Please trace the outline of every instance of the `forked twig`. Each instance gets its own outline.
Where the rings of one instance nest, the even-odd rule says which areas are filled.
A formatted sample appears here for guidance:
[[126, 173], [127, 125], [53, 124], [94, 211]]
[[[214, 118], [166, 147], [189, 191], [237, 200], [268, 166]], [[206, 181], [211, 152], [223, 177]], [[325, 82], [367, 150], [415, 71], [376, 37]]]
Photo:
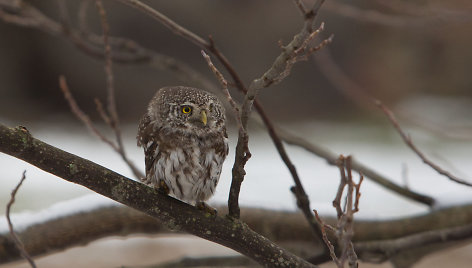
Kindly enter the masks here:
[[14, 230], [13, 225], [10, 218], [10, 213], [11, 207], [15, 201], [15, 197], [17, 192], [26, 178], [26, 169], [22, 174], [20, 181], [11, 193], [11, 197], [6, 207], [6, 216], [10, 234], [17, 248], [20, 252], [21, 256], [27, 260], [31, 266], [31, 267], [36, 268], [36, 264], [35, 263], [31, 257], [25, 249], [23, 244], [20, 239], [16, 234]]
[[[354, 232], [354, 228], [353, 224], [354, 218], [354, 214], [359, 211], [360, 187], [363, 180], [362, 174], [361, 173], [359, 183], [355, 184], [352, 177], [351, 156], [344, 157], [343, 155], [340, 155], [337, 162], [340, 172], [340, 183], [333, 204], [337, 212], [337, 221], [336, 228], [329, 225], [325, 224], [317, 214], [316, 210], [314, 210], [317, 219], [322, 229], [323, 239], [329, 250], [331, 256], [338, 268], [342, 268], [347, 261], [350, 268], [358, 268], [358, 258], [353, 246], [352, 239]], [[326, 229], [331, 230], [337, 239], [337, 244], [339, 248], [337, 256], [334, 247], [327, 237], [326, 233]], [[343, 205], [341, 200], [343, 196], [345, 197], [345, 203]], [[347, 191], [345, 196], [343, 193], [347, 185]]]

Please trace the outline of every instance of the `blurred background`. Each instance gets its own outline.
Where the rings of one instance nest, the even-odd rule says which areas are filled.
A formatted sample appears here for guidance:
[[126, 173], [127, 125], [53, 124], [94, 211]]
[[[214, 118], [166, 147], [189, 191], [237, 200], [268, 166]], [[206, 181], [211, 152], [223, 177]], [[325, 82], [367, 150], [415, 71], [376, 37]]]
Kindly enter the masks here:
[[[328, 47], [294, 66], [290, 75], [280, 83], [262, 91], [259, 98], [274, 123], [336, 153], [352, 154], [360, 161], [385, 175], [397, 183], [435, 197], [445, 204], [464, 203], [470, 192], [468, 188], [452, 183], [423, 164], [403, 143], [381, 111], [371, 104], [370, 96], [380, 99], [395, 112], [401, 124], [425, 153], [445, 168], [465, 179], [471, 179], [472, 123], [472, 2], [465, 0], [426, 0], [408, 1], [396, 0], [354, 1], [328, 0], [321, 9], [316, 23], [325, 22], [325, 30], [314, 44], [334, 34], [334, 40]], [[5, 14], [14, 14], [15, 10], [3, 9], [0, 18], [0, 122], [9, 126], [24, 125], [37, 137], [60, 148], [87, 158], [128, 176], [132, 174], [112, 150], [89, 134], [86, 128], [73, 115], [59, 88], [58, 77], [64, 75], [79, 106], [107, 133], [96, 110], [94, 97], [106, 102], [106, 85], [103, 59], [86, 53], [64, 33], [20, 26], [5, 20]], [[262, 1], [158, 0], [145, 2], [173, 20], [204, 38], [211, 35], [216, 45], [230, 61], [246, 85], [266, 71], [281, 51], [278, 43], [287, 44], [303, 25], [303, 20], [292, 1], [282, 0]], [[171, 85], [185, 85], [205, 88], [214, 91], [220, 89], [217, 82], [200, 53], [200, 48], [173, 33], [150, 17], [117, 1], [104, 1], [111, 35], [132, 40], [144, 48], [180, 62], [172, 67], [163, 67], [162, 63], [139, 61], [113, 64], [118, 112], [122, 121], [126, 147], [131, 159], [142, 168], [142, 151], [136, 147], [134, 138], [140, 116], [144, 113], [147, 103], [158, 88]], [[250, 129], [253, 158], [248, 163], [248, 174], [241, 193], [241, 204], [275, 209], [296, 210], [296, 205], [288, 189], [293, 184], [289, 175], [263, 128], [255, 124]], [[68, 200], [91, 192], [62, 181], [8, 156], [0, 155], [2, 183], [0, 195], [2, 208], [25, 167], [29, 178], [19, 193], [13, 212], [33, 211], [45, 208], [59, 201]], [[295, 147], [289, 147], [289, 153], [298, 169], [314, 206], [326, 214], [335, 214], [330, 204], [335, 194], [338, 180], [338, 171], [323, 160]], [[101, 35], [100, 19], [93, 1], [46, 1], [25, 1], [48, 17], [73, 29], [80, 29]], [[371, 182], [365, 181], [360, 217], [381, 218], [408, 216], [428, 211], [424, 207], [391, 193]], [[96, 267], [109, 267], [110, 263], [99, 265], [91, 253], [107, 248], [111, 254], [120, 255], [132, 248], [152, 248], [158, 251], [170, 243], [200, 245], [201, 241], [178, 237], [170, 242], [169, 237], [152, 241], [133, 240], [122, 250], [117, 240], [98, 242], [98, 249], [60, 256], [65, 263], [73, 257], [88, 255]], [[226, 162], [221, 181], [213, 202], [223, 204], [227, 198], [236, 134], [234, 126], [230, 126], [231, 154]], [[470, 260], [470, 246], [459, 253], [448, 253], [459, 263], [454, 267], [466, 267]], [[229, 254], [223, 249], [206, 244], [194, 248], [207, 249], [206, 253], [187, 251], [181, 254]], [[196, 78], [183, 75], [176, 66], [192, 68]], [[437, 259], [428, 259], [424, 267], [443, 267]], [[271, 191], [260, 194], [260, 185], [270, 185]], [[230, 88], [234, 97], [240, 101], [242, 96], [236, 89]], [[212, 57], [219, 69], [230, 79], [222, 66]], [[145, 260], [136, 254], [133, 265]], [[45, 266], [49, 267], [58, 260], [54, 259]], [[83, 258], [78, 267], [87, 265]]]
[[[443, 109], [442, 105], [455, 109], [454, 103], [422, 103], [421, 98], [435, 101], [457, 99], [460, 105], [467, 99], [470, 106], [472, 80], [470, 73], [472, 66], [472, 21], [469, 16], [472, 5], [469, 1], [378, 1], [327, 1], [316, 21], [326, 23], [324, 38], [334, 33], [334, 41], [329, 47], [330, 54], [339, 68], [364, 90], [388, 104], [395, 104], [416, 100], [407, 106], [427, 105], [429, 110]], [[1, 22], [0, 65], [0, 112], [3, 118], [36, 122], [46, 119], [60, 117], [65, 120], [74, 120], [58, 86], [58, 75], [65, 75], [80, 106], [92, 116], [97, 116], [93, 97], [104, 99], [105, 79], [102, 60], [85, 54], [63, 35], [56, 36], [34, 29], [30, 29]], [[227, 57], [247, 85], [266, 71], [280, 51], [279, 40], [286, 45], [301, 28], [303, 21], [292, 1], [280, 0], [268, 1], [153, 1], [148, 4], [202, 37], [212, 35], [218, 47]], [[295, 66], [290, 76], [281, 83], [263, 91], [260, 97], [270, 116], [279, 121], [299, 121], [308, 119], [351, 120], [353, 116], [365, 117], [372, 114], [367, 105], [357, 105], [326, 78], [316, 61], [310, 59]], [[185, 63], [213, 83], [217, 83], [200, 54], [200, 48], [171, 32], [148, 16], [116, 1], [105, 1], [112, 36], [128, 38], [147, 48]], [[163, 71], [146, 64], [114, 64], [117, 95], [120, 117], [127, 122], [137, 122], [151, 96], [162, 86], [181, 84], [195, 85], [195, 81], [183, 81], [171, 70]], [[65, 20], [73, 28], [79, 28], [77, 13], [82, 8], [81, 1], [65, 1], [68, 12], [67, 19], [63, 18], [57, 1], [27, 1], [58, 22]], [[93, 2], [86, 9], [85, 29], [101, 35], [100, 20]]]

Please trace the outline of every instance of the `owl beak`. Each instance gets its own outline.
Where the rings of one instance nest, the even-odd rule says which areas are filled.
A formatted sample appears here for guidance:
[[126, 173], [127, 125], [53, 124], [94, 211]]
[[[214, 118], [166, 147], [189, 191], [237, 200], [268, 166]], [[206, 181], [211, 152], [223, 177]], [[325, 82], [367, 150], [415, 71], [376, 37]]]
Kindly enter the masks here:
[[205, 110], [202, 110], [201, 113], [201, 121], [206, 127], [207, 123], [207, 115]]

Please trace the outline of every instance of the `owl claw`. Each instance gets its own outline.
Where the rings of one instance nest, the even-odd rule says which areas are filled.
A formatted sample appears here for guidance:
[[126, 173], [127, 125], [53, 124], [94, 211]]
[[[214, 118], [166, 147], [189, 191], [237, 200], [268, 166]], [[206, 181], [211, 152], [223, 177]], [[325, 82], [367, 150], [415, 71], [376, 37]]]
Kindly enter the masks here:
[[204, 211], [204, 212], [209, 214], [213, 216], [216, 216], [217, 212], [217, 210], [208, 205], [204, 202], [202, 201], [200, 201], [195, 204], [197, 205], [195, 205], [198, 210]]
[[158, 187], [158, 191], [163, 194], [168, 195], [170, 191], [170, 190], [166, 183], [162, 180], [160, 180], [159, 183]]

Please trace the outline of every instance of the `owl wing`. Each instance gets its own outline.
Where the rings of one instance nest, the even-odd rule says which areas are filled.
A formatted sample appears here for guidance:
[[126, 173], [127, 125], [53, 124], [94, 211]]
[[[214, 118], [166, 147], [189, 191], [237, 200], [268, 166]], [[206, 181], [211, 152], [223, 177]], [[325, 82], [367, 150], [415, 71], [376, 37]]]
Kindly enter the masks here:
[[159, 136], [157, 132], [153, 127], [150, 117], [146, 113], [142, 118], [139, 125], [137, 137], [137, 145], [144, 148], [145, 158], [146, 179], [143, 182], [147, 184], [151, 184], [151, 179], [147, 176], [152, 173], [152, 167], [153, 169], [155, 159], [157, 159], [158, 155], [158, 144], [159, 146], [158, 138]]

